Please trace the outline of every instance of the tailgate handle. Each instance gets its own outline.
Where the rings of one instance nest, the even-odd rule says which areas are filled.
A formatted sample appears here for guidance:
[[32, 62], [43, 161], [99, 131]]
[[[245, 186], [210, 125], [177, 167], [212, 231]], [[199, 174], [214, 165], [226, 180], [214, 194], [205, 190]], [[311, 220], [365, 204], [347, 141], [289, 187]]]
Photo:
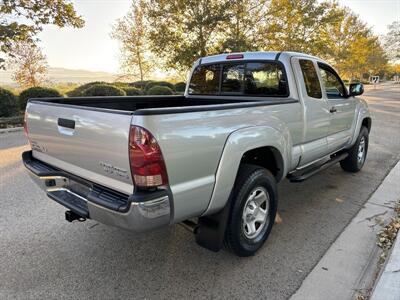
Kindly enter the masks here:
[[61, 118], [58, 118], [58, 125], [62, 127], [73, 129], [75, 129], [75, 121], [73, 120]]

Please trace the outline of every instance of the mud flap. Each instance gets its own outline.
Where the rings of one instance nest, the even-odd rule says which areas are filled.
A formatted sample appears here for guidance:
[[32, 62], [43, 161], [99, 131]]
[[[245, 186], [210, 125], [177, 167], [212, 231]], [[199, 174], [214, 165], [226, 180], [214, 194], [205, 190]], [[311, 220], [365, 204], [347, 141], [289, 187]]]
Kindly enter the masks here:
[[230, 212], [231, 206], [232, 201], [228, 201], [225, 207], [220, 211], [212, 215], [201, 217], [198, 220], [198, 225], [195, 236], [196, 242], [199, 245], [207, 249], [212, 251], [217, 252], [222, 248], [226, 228]]

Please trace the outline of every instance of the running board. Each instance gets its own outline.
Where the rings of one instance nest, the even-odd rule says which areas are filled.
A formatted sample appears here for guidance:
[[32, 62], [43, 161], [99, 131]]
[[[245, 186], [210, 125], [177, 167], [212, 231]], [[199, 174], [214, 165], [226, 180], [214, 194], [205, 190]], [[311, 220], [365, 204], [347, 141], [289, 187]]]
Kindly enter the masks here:
[[338, 154], [331, 157], [331, 159], [324, 163], [320, 165], [315, 167], [311, 166], [307, 168], [304, 170], [300, 170], [296, 171], [293, 173], [288, 175], [287, 177], [290, 181], [291, 182], [301, 182], [318, 173], [323, 170], [324, 170], [340, 161], [344, 159], [348, 156], [348, 153], [341, 153], [343, 154]]

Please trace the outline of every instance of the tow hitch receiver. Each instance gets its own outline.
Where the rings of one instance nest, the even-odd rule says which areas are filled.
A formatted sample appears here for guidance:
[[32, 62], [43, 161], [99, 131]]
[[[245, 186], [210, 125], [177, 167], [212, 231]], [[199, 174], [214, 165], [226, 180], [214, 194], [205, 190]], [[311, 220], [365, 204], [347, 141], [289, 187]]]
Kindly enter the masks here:
[[69, 222], [74, 222], [72, 221], [77, 220], [81, 222], [87, 221], [85, 220], [87, 219], [79, 215], [72, 211], [69, 210], [65, 212], [65, 219]]

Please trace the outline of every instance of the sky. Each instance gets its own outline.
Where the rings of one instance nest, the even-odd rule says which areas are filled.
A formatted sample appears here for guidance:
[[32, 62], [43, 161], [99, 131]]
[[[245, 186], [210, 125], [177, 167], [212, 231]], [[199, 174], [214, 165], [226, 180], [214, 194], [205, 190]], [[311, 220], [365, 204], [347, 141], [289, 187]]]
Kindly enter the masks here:
[[[111, 26], [115, 23], [116, 19], [123, 17], [127, 12], [131, 4], [131, 0], [72, 0], [77, 11], [84, 18], [86, 23], [84, 28], [79, 29], [67, 28], [60, 28], [53, 26], [45, 26], [43, 31], [39, 36], [44, 54], [47, 56], [48, 62], [51, 67], [60, 67], [72, 69], [81, 69], [93, 71], [104, 71], [117, 73], [119, 69], [119, 49], [118, 42], [110, 38]], [[340, 4], [348, 7], [356, 13], [364, 21], [372, 28], [375, 34], [381, 35], [387, 33], [387, 26], [394, 21], [400, 21], [400, 0], [337, 0]]]
[[72, 69], [81, 69], [93, 71], [104, 71], [116, 73], [119, 68], [119, 47], [118, 42], [110, 37], [111, 29], [112, 26], [118, 18], [122, 18], [127, 12], [131, 4], [131, 0], [73, 0], [74, 6], [78, 14], [83, 16], [85, 22], [85, 26], [79, 29], [69, 28], [59, 28], [55, 26], [45, 26], [43, 31], [39, 36], [41, 43], [42, 50], [47, 57], [48, 62], [51, 67], [62, 67]]

